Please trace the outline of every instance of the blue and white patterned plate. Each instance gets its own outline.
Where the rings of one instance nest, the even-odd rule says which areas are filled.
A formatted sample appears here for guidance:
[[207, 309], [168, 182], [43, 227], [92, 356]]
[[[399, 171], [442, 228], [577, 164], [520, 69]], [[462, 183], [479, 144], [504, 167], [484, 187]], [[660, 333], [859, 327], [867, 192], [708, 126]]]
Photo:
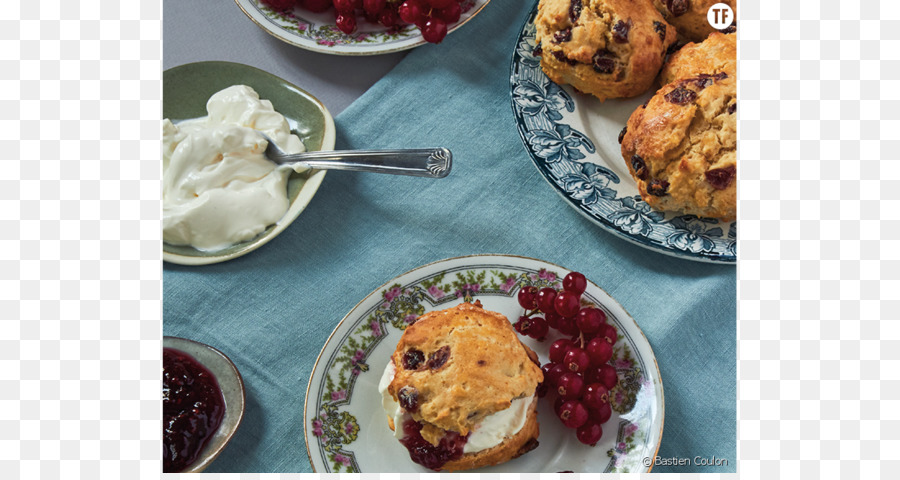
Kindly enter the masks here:
[[[415, 26], [405, 25], [398, 30], [391, 30], [380, 24], [372, 24], [359, 17], [357, 31], [352, 34], [345, 34], [337, 28], [333, 7], [321, 13], [314, 13], [297, 6], [292, 11], [282, 12], [271, 8], [260, 0], [234, 0], [244, 13], [261, 28], [280, 40], [298, 47], [322, 53], [353, 56], [358, 55], [373, 55], [397, 52], [426, 44], [421, 32]], [[490, 0], [467, 0], [462, 6], [464, 11], [459, 20], [448, 26], [448, 34], [453, 32], [481, 11]]]
[[652, 95], [653, 91], [632, 99], [613, 99], [602, 102], [592, 96], [578, 93], [569, 86], [560, 86], [549, 80], [540, 68], [540, 59], [532, 54], [535, 47], [535, 7], [522, 28], [511, 63], [510, 88], [512, 107], [520, 136], [536, 167], [553, 188], [576, 210], [614, 235], [652, 250], [684, 259], [717, 263], [735, 263], [737, 258], [736, 223], [656, 211], [640, 199], [637, 187], [621, 157], [618, 135], [632, 112]]
[[[341, 320], [325, 344], [310, 375], [304, 410], [304, 436], [312, 468], [316, 473], [429, 472], [424, 468], [412, 462], [408, 453], [389, 429], [378, 386], [382, 373], [406, 326], [426, 312], [450, 308], [464, 301], [480, 301], [485, 308], [516, 320], [523, 312], [517, 301], [517, 292], [524, 285], [559, 287], [568, 270], [536, 259], [503, 255], [474, 255], [447, 259], [423, 266], [392, 279], [366, 297]], [[613, 412], [611, 419], [603, 425], [603, 437], [594, 447], [578, 443], [574, 430], [564, 426], [554, 414], [550, 396], [538, 400], [538, 419], [540, 426], [539, 446], [527, 454], [503, 464], [477, 470], [481, 472], [646, 472], [650, 470], [662, 437], [664, 413], [663, 387], [653, 351], [643, 332], [624, 308], [597, 285], [590, 281], [582, 298], [604, 310], [609, 323], [617, 327], [618, 335], [611, 364], [616, 367], [620, 383], [609, 393]], [[543, 343], [526, 338], [522, 341], [536, 352], [543, 363], [547, 362], [550, 342], [562, 336], [554, 331]]]

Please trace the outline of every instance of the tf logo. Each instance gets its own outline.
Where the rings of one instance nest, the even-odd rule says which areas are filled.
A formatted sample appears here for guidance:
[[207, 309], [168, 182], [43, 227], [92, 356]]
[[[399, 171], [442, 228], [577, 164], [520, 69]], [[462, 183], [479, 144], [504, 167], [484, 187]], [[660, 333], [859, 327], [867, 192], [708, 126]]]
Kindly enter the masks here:
[[710, 7], [707, 13], [707, 19], [710, 25], [719, 30], [723, 29], [731, 25], [735, 19], [733, 10], [730, 6], [724, 3], [718, 3]]

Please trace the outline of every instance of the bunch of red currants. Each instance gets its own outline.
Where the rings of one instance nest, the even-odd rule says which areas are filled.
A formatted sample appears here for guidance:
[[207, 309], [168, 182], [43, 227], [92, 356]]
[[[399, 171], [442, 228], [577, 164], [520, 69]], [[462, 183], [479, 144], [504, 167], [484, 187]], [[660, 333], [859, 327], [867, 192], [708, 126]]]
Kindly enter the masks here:
[[374, 24], [380, 24], [388, 28], [398, 28], [405, 24], [413, 24], [421, 31], [424, 39], [431, 43], [440, 43], [447, 34], [448, 25], [458, 22], [463, 12], [463, 5], [467, 0], [261, 0], [276, 10], [290, 10], [297, 6], [316, 13], [324, 12], [330, 8], [334, 8], [336, 25], [343, 33], [350, 34], [357, 30], [357, 22], [360, 17]]
[[565, 337], [555, 340], [549, 347], [549, 362], [543, 365], [544, 380], [538, 389], [538, 395], [542, 397], [555, 395], [554, 410], [564, 425], [576, 429], [577, 440], [588, 445], [595, 445], [602, 436], [602, 424], [610, 419], [612, 412], [608, 394], [617, 384], [618, 376], [614, 367], [608, 364], [613, 355], [613, 346], [617, 339], [617, 329], [608, 323], [604, 310], [591, 306], [582, 306], [581, 299], [587, 285], [585, 275], [574, 271], [564, 277], [561, 291], [548, 287], [539, 289], [533, 286], [522, 287], [518, 293], [518, 302], [526, 311], [514, 325], [517, 332], [540, 341], [546, 340], [551, 329], [556, 330]]

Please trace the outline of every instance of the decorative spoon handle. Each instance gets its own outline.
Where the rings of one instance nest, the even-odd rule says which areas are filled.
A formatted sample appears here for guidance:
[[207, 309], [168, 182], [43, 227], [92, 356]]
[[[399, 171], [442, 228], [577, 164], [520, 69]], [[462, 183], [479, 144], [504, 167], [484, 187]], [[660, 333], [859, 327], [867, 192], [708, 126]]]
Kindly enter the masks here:
[[366, 150], [325, 151], [308, 152], [296, 154], [273, 155], [267, 152], [268, 157], [273, 161], [280, 164], [299, 164], [315, 169], [349, 170], [437, 178], [442, 178], [448, 175], [452, 166], [452, 152], [446, 148], [430, 148], [426, 149]]

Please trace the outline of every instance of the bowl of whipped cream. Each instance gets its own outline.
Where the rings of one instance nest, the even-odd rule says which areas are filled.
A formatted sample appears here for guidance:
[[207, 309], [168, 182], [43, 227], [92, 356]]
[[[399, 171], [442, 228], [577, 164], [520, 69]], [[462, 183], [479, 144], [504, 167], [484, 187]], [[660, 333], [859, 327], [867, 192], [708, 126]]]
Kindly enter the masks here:
[[277, 164], [267, 159], [264, 153], [268, 144], [263, 133], [289, 153], [334, 149], [335, 123], [326, 107], [312, 95], [274, 75], [246, 65], [217, 61], [186, 64], [163, 72], [162, 158], [163, 164], [163, 260], [184, 265], [203, 265], [234, 259], [261, 247], [290, 225], [308, 205], [324, 178], [325, 171]]

